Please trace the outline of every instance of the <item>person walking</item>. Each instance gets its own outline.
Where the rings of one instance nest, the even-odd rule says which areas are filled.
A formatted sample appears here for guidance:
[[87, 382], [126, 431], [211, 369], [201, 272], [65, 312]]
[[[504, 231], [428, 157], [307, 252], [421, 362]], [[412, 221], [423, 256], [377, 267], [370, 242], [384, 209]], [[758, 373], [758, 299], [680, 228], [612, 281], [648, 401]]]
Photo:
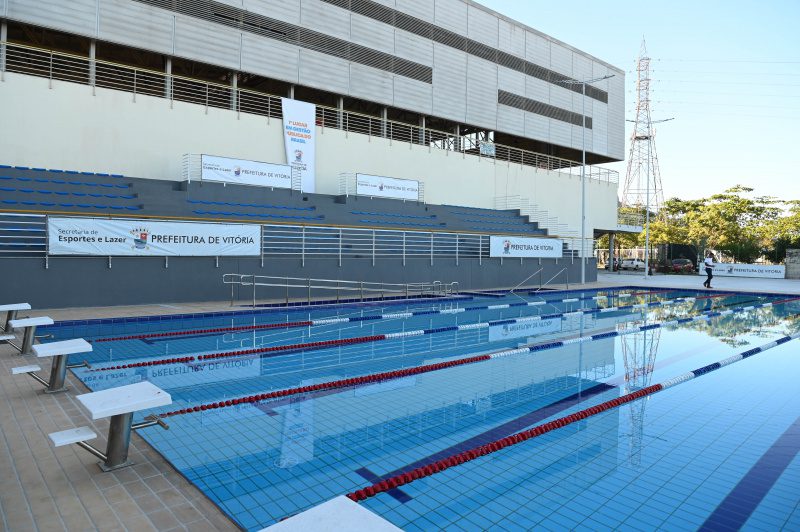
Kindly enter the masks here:
[[713, 253], [709, 251], [706, 256], [704, 263], [705, 270], [707, 274], [707, 278], [703, 285], [707, 288], [712, 288], [710, 284], [713, 277], [714, 257]]

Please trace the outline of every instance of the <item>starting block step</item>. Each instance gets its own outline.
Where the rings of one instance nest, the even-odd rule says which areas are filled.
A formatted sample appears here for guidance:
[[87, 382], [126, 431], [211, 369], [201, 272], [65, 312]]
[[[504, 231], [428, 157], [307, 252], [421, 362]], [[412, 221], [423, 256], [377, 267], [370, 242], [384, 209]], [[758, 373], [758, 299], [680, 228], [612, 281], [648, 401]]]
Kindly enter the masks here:
[[55, 447], [58, 447], [97, 438], [97, 434], [88, 427], [85, 426], [48, 434]]
[[0, 335], [0, 341], [5, 341], [12, 340], [16, 337], [13, 335]]
[[15, 375], [20, 374], [24, 374], [41, 371], [41, 367], [37, 365], [29, 365], [25, 366], [15, 367], [11, 369], [11, 373]]

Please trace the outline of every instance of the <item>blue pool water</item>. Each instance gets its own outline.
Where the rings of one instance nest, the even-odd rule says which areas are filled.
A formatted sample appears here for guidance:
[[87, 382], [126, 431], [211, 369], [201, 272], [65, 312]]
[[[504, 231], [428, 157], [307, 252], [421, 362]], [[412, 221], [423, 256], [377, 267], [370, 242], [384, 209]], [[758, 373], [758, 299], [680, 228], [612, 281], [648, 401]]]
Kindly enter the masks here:
[[[654, 384], [800, 330], [800, 303], [793, 301], [688, 323], [516, 355], [363, 385], [314, 392], [167, 417], [170, 431], [150, 427], [138, 433], [242, 527], [254, 530], [380, 480]], [[567, 529], [800, 529], [800, 402], [798, 341], [792, 341], [682, 384], [370, 498], [360, 503], [404, 530]], [[162, 413], [255, 394], [417, 366], [600, 333], [785, 299], [789, 296], [737, 294], [672, 303], [676, 299], [710, 294], [674, 290], [630, 296], [647, 289], [626, 288], [612, 291], [557, 292], [349, 306], [91, 322], [64, 322], [48, 329], [57, 338], [113, 339], [94, 343], [94, 351], [85, 357], [93, 367], [75, 372], [93, 391], [148, 379], [171, 394], [174, 404], [156, 411]], [[139, 363], [177, 357], [387, 334], [565, 313], [565, 316], [323, 348], [229, 356], [212, 361], [134, 366]], [[480, 307], [466, 312], [284, 328], [203, 333], [206, 329]], [[658, 301], [667, 305], [600, 313], [591, 309]], [[580, 300], [496, 309], [485, 306], [568, 298]], [[194, 332], [180, 337], [160, 334], [181, 330]]]

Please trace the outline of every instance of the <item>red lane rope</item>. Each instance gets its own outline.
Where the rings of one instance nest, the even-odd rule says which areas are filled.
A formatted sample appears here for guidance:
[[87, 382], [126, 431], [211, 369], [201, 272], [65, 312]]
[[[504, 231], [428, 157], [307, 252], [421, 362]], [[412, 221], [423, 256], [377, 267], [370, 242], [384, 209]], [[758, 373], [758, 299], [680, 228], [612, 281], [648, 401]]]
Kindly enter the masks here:
[[159, 414], [162, 418], [249, 403], [254, 403], [266, 400], [292, 395], [354, 386], [372, 383], [384, 380], [395, 379], [427, 372], [489, 360], [492, 358], [488, 355], [480, 355], [473, 357], [409, 368], [328, 382], [280, 390], [195, 406]]
[[430, 476], [450, 468], [476, 459], [482, 456], [496, 452], [506, 447], [520, 443], [565, 426], [662, 390], [662, 384], [656, 384], [605, 402], [600, 404], [537, 426], [528, 430], [479, 446], [394, 476], [348, 494], [347, 497], [357, 502], [389, 490], [397, 488], [418, 479]]
[[92, 369], [91, 372], [110, 371], [138, 367], [163, 365], [167, 364], [209, 360], [232, 357], [244, 356], [256, 354], [303, 349], [312, 349], [369, 342], [386, 339], [386, 335], [374, 335], [361, 337], [296, 344], [217, 353], [204, 355], [183, 357], [140, 362]]
[[[143, 339], [161, 337], [171, 337], [200, 334], [224, 332], [232, 332], [246, 330], [257, 330], [277, 328], [286, 328], [310, 326], [314, 325], [313, 321], [300, 321], [296, 322], [291, 322], [257, 325], [248, 325], [216, 328], [200, 329], [196, 329], [181, 331], [164, 332], [150, 333], [104, 338], [89, 340], [90, 343], [97, 343], [128, 340]], [[637, 296], [667, 292], [675, 291], [675, 289], [660, 290], [631, 293], [630, 296]]]
[[90, 340], [90, 343], [95, 343], [116, 341], [138, 339], [143, 339], [159, 337], [169, 337], [200, 334], [211, 333], [240, 331], [243, 330], [255, 330], [279, 328], [286, 328], [308, 326], [314, 325], [311, 321], [302, 321], [298, 322], [291, 322], [256, 325], [250, 325], [227, 327], [189, 330], [169, 332], [150, 333]]

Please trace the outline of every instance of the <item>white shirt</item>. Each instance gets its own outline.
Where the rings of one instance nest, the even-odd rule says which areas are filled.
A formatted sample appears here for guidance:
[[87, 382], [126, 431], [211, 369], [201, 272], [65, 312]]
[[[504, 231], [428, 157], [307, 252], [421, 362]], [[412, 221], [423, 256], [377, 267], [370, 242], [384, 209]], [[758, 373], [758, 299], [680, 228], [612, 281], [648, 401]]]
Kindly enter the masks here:
[[705, 267], [706, 268], [712, 268], [714, 267], [713, 260], [711, 257], [706, 257], [704, 261]]

